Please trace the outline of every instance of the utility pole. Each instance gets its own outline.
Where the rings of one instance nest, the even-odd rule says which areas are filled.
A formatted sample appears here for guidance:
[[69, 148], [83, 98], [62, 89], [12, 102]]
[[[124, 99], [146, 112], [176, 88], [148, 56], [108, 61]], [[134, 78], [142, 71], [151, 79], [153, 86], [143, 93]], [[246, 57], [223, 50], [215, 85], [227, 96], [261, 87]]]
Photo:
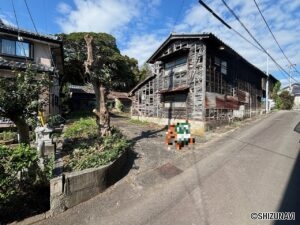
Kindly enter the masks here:
[[290, 94], [292, 91], [291, 83], [292, 73], [292, 67], [297, 65], [295, 64], [290, 64], [289, 66], [288, 64], [289, 70], [289, 86]]
[[267, 74], [266, 83], [266, 115], [269, 111], [269, 101], [268, 103], [269, 99], [269, 61], [268, 63], [269, 59], [268, 54], [267, 55], [267, 63], [266, 76]]

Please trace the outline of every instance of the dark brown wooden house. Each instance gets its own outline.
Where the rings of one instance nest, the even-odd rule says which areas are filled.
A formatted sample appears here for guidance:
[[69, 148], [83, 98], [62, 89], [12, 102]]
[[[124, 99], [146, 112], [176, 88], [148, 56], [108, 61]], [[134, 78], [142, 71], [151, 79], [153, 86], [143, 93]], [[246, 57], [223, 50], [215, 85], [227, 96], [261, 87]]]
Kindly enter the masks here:
[[[90, 85], [69, 85], [71, 106], [71, 111], [74, 112], [92, 112], [96, 105], [96, 100], [95, 93], [92, 86]], [[116, 99], [117, 100], [118, 100], [123, 104], [125, 113], [130, 111], [131, 104], [131, 100], [128, 96], [128, 93], [124, 92], [110, 91], [107, 97], [108, 104], [110, 108], [115, 108]]]
[[[247, 61], [235, 51], [211, 33], [207, 34], [171, 34], [153, 54], [146, 62], [152, 65], [153, 73], [143, 81], [133, 88], [129, 94], [132, 96], [132, 117], [141, 119], [148, 120], [162, 124], [167, 124], [178, 119], [187, 119], [191, 121], [199, 127], [204, 128], [204, 122], [227, 121], [235, 117], [242, 118], [261, 113], [264, 108], [262, 103], [265, 96], [265, 91], [267, 75]], [[270, 83], [269, 87], [270, 91], [277, 80], [270, 74], [269, 79]]]

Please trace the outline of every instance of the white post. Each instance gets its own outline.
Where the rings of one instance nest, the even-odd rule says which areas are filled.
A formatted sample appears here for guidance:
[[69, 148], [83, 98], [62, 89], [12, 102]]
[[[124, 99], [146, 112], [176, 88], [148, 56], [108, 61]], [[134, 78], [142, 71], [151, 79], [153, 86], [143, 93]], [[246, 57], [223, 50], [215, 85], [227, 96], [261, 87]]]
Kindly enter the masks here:
[[266, 85], [266, 115], [269, 111], [269, 102], [268, 104], [269, 96], [269, 67], [268, 63], [269, 65], [268, 58], [268, 54], [267, 57], [267, 68], [266, 72], [267, 76]]
[[290, 94], [292, 92], [291, 83], [291, 71], [292, 65], [290, 65], [289, 76], [289, 86]]
[[289, 67], [289, 90], [291, 94], [292, 92], [292, 85], [291, 87], [292, 83], [291, 81], [292, 75], [292, 67], [297, 65], [295, 64], [290, 64]]

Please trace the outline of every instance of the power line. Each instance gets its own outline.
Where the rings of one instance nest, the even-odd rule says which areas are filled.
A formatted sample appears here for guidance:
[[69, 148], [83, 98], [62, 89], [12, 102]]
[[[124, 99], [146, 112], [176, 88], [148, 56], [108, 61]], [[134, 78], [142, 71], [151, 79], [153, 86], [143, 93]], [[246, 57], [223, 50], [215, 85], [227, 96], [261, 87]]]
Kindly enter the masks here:
[[229, 25], [220, 17], [207, 5], [201, 0], [199, 0], [199, 3], [203, 6], [216, 18], [228, 28], [231, 29], [233, 28]]
[[28, 13], [30, 17], [32, 23], [34, 27], [36, 33], [38, 34], [37, 27], [36, 29], [35, 23], [32, 16], [29, 8], [26, 0], [24, 0]]
[[18, 31], [19, 34], [19, 25], [17, 17], [15, 8], [14, 4], [14, 0], [11, 0], [12, 5], [15, 18]]
[[176, 25], [177, 25], [178, 19], [180, 15], [184, 4], [184, 0], [182, 0], [180, 5], [179, 9], [175, 18], [174, 24], [172, 30], [173, 33]]
[[[279, 68], [289, 77], [290, 75], [286, 70], [281, 67], [277, 62], [268, 52], [258, 41], [247, 28], [242, 22], [239, 18], [234, 12], [227, 4], [224, 0], [221, 0], [222, 2], [235, 18], [243, 27], [254, 41], [257, 43], [264, 52], [265, 53], [266, 53], [277, 66]], [[295, 81], [298, 82], [295, 78], [291, 78]]]
[[222, 0], [223, 3], [235, 18], [242, 26], [250, 36], [259, 46], [263, 51], [267, 53], [264, 49], [263, 47], [251, 33], [247, 28], [242, 22], [239, 18], [234, 12], [227, 4], [224, 0]]
[[[15, 8], [14, 1], [15, 0], [11, 0], [14, 14], [16, 22], [18, 34], [18, 39], [19, 41], [23, 39], [22, 38], [20, 35], [20, 32], [18, 20]], [[26, 51], [22, 43], [18, 42], [16, 42], [21, 49], [22, 49], [25, 56], [25, 59], [27, 63], [27, 57], [25, 53]]]
[[[267, 54], [272, 60], [276, 65], [278, 68], [285, 72], [286, 74], [283, 73], [282, 73], [285, 77], [286, 75], [287, 73], [288, 77], [289, 75], [276, 61], [262, 46], [258, 43], [260, 47], [260, 48], [258, 47], [246, 38], [240, 33], [234, 29], [229, 25], [222, 19], [211, 9], [201, 0], [199, 0], [199, 3], [202, 5], [210, 12], [222, 23], [228, 28], [234, 31], [242, 38], [256, 48], [260, 51]], [[297, 83], [298, 81], [293, 78]], [[232, 12], [234, 13], [233, 10]], [[236, 16], [235, 13], [234, 15]]]
[[229, 29], [232, 30], [243, 39], [254, 47], [260, 51], [264, 52], [264, 51], [253, 43], [248, 39], [246, 38], [239, 32], [233, 28], [228, 24], [220, 17], [207, 5], [201, 0], [199, 0], [199, 3], [203, 6], [216, 18]]
[[269, 25], [266, 20], [257, 3], [256, 0], [254, 0], [254, 2], [259, 12], [267, 27], [272, 36], [276, 43], [279, 48], [284, 56], [291, 66], [292, 66], [296, 65], [292, 63], [288, 58], [279, 44]]

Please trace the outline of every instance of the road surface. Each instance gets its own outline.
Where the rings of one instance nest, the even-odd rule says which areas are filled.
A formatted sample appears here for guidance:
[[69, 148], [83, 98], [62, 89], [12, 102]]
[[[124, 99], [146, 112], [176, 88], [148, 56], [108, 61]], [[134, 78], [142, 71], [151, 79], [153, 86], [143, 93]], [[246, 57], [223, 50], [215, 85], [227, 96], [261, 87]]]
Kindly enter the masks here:
[[[204, 225], [283, 224], [300, 224], [300, 167], [299, 144], [300, 134], [292, 130], [300, 120], [300, 112], [292, 112], [282, 111], [272, 114], [264, 119], [241, 128], [228, 134], [214, 142], [196, 151], [208, 152], [203, 157], [197, 158], [195, 153], [193, 165], [188, 168], [181, 167], [180, 163], [172, 165], [182, 172], [176, 175], [148, 188], [141, 186], [128, 190], [127, 188], [134, 185], [130, 183], [119, 186], [124, 189], [116, 193], [112, 190], [54, 217], [40, 222], [40, 224], [78, 224], [133, 225], [137, 224], [166, 225]], [[295, 212], [296, 221], [252, 220], [249, 215], [253, 212]], [[193, 161], [193, 156], [188, 158]], [[134, 194], [132, 190], [137, 190]]]

